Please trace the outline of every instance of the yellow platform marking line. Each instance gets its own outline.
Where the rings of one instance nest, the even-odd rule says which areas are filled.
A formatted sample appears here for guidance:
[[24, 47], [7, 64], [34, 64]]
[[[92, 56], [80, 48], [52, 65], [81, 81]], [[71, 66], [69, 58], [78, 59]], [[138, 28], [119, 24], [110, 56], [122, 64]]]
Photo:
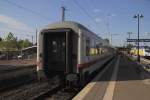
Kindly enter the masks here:
[[120, 55], [115, 66], [111, 79], [107, 87], [106, 91], [104, 95], [103, 100], [113, 100], [113, 96], [116, 83], [118, 70], [119, 66], [119, 65]]
[[84, 98], [85, 97], [86, 97], [88, 93], [90, 93], [91, 90], [94, 86], [94, 84], [95, 86], [97, 82], [94, 82], [94, 81], [99, 79], [109, 67], [111, 63], [109, 63], [109, 65], [103, 70], [102, 71], [102, 72], [97, 75], [93, 80], [93, 82], [91, 82], [85, 86], [86, 87], [82, 89], [72, 100], [83, 100]]

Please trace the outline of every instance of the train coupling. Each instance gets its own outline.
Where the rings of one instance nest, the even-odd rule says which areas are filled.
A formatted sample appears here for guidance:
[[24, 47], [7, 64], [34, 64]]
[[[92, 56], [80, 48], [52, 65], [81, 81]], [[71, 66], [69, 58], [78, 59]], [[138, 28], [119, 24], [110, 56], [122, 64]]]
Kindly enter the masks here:
[[79, 83], [77, 83], [79, 79], [78, 74], [70, 73], [72, 74], [67, 74], [66, 77], [66, 81], [67, 85], [72, 86], [73, 85], [77, 85]]

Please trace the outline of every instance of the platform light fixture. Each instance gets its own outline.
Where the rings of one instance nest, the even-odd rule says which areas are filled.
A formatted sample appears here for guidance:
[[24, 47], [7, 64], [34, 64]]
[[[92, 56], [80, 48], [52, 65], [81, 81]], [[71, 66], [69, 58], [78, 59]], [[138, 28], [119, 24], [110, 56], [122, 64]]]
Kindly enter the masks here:
[[145, 17], [141, 14], [137, 14], [136, 16], [135, 14], [133, 18], [137, 18], [138, 20], [138, 40], [137, 38], [138, 42], [137, 45], [138, 43], [138, 52], [137, 61], [140, 62], [140, 58], [139, 49], [139, 22], [140, 18], [141, 18]]

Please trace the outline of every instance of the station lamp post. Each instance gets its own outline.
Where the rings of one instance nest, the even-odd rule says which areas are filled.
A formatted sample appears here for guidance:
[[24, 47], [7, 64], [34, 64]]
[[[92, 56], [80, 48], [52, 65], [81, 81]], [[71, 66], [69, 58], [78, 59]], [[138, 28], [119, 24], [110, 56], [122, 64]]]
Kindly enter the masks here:
[[138, 22], [138, 37], [137, 41], [138, 45], [138, 52], [137, 61], [140, 62], [139, 47], [139, 22], [140, 18], [141, 18], [145, 17], [141, 14], [137, 14], [136, 16], [135, 14], [133, 18], [137, 18]]

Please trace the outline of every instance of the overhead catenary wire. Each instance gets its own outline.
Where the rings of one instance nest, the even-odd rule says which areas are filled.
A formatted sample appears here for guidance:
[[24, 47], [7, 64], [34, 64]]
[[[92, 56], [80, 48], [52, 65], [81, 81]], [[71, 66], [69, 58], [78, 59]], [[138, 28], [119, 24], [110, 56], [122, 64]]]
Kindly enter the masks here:
[[[31, 13], [37, 15], [42, 18], [46, 20], [50, 20], [48, 17], [44, 16], [38, 12], [32, 10], [23, 6], [9, 0], [2, 0], [4, 1], [19, 8]], [[97, 27], [98, 23], [94, 20], [94, 17], [89, 14], [86, 10], [87, 9], [85, 9], [75, 0], [72, 1], [87, 15], [96, 25]]]
[[99, 26], [99, 23], [95, 21], [93, 16], [89, 14], [87, 10], [85, 9], [83, 9], [85, 8], [81, 6], [77, 1], [78, 0], [71, 0], [84, 12], [87, 16], [88, 17], [95, 23], [98, 28], [101, 28], [97, 26]]
[[[21, 9], [30, 13], [37, 15], [42, 18], [46, 20], [50, 20], [51, 19], [43, 15], [38, 12], [32, 10], [23, 6], [9, 0], [2, 0], [8, 3]], [[74, 3], [86, 14], [89, 19], [91, 19], [91, 21], [95, 24], [97, 28], [101, 28], [99, 26], [99, 23], [94, 20], [95, 18], [91, 15], [89, 14], [87, 10], [78, 3], [77, 0], [73, 0]]]
[[[27, 12], [29, 12], [33, 14], [37, 15], [45, 20], [48, 20], [49, 22], [50, 18], [49, 18], [45, 16], [44, 16], [38, 12], [32, 10], [23, 6], [11, 1], [7, 0], [2, 0], [8, 3], [21, 9]], [[20, 30], [26, 32], [31, 32], [32, 33], [34, 31], [24, 30]], [[37, 40], [37, 28], [36, 30], [36, 42]], [[19, 30], [21, 29], [16, 29]], [[33, 34], [32, 37], [33, 38]], [[32, 40], [33, 43], [33, 39]]]
[[43, 15], [38, 12], [32, 10], [23, 6], [9, 0], [2, 0], [10, 4], [19, 8], [23, 10], [31, 13], [37, 15], [42, 18], [46, 20], [50, 20], [51, 19]]

